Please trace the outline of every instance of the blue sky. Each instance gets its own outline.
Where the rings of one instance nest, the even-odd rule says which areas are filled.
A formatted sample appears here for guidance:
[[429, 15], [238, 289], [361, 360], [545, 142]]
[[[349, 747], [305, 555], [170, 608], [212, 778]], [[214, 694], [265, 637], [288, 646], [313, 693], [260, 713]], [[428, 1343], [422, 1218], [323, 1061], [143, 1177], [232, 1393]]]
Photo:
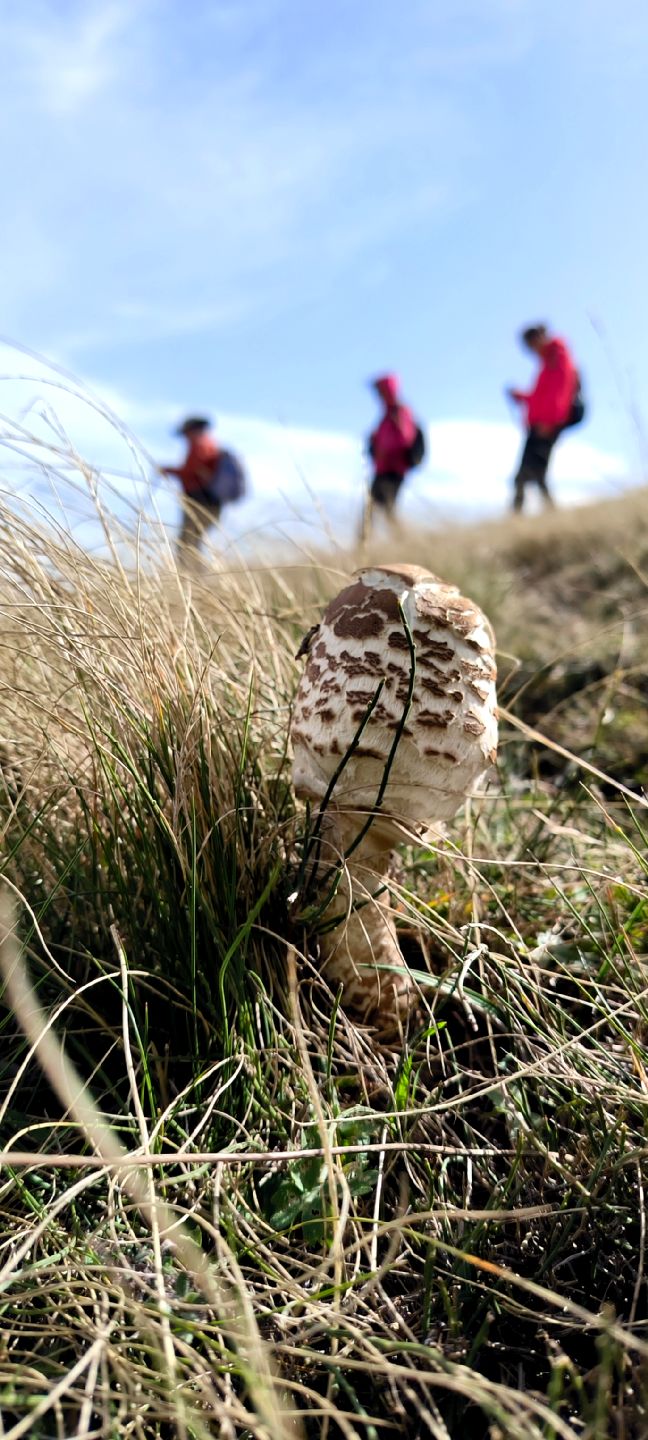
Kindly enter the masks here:
[[[586, 429], [563, 443], [556, 473], [568, 499], [638, 478], [637, 439], [593, 319], [608, 338], [625, 389], [640, 401], [648, 386], [647, 217], [645, 176], [648, 15], [644, 1], [549, 0], [248, 0], [5, 0], [0, 12], [0, 147], [4, 203], [0, 242], [5, 335], [67, 366], [109, 402], [156, 455], [171, 456], [170, 423], [187, 409], [217, 413], [225, 436], [249, 454], [256, 497], [243, 519], [254, 526], [279, 492], [299, 504], [300, 473], [321, 493], [356, 494], [362, 473], [358, 442], [375, 415], [365, 379], [385, 367], [399, 371], [406, 395], [431, 426], [431, 466], [413, 481], [409, 503], [450, 508], [503, 503], [517, 444], [502, 387], [526, 379], [530, 367], [514, 341], [519, 324], [544, 317], [572, 340], [591, 392], [592, 416]], [[63, 398], [63, 417], [75, 442], [98, 463], [119, 463], [105, 428]], [[3, 414], [37, 396], [38, 381], [4, 387]], [[2, 371], [40, 371], [6, 353]]]

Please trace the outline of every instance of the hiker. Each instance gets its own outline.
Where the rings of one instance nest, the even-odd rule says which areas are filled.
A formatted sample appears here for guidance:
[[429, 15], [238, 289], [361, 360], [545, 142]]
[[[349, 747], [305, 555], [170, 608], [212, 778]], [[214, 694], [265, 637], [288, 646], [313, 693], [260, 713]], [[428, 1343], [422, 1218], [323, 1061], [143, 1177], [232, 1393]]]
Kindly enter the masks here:
[[371, 525], [377, 508], [381, 510], [390, 522], [394, 523], [397, 498], [406, 475], [420, 464], [425, 455], [425, 437], [411, 411], [399, 398], [399, 383], [396, 375], [387, 375], [372, 381], [372, 386], [379, 396], [384, 408], [381, 420], [369, 439], [368, 448], [373, 464], [373, 476], [369, 492], [369, 506], [363, 525], [363, 538], [366, 527]]
[[518, 470], [514, 479], [513, 511], [518, 512], [523, 508], [526, 485], [536, 483], [546, 506], [552, 507], [554, 502], [547, 484], [547, 472], [553, 448], [560, 434], [566, 429], [581, 422], [585, 413], [580, 378], [566, 343], [550, 334], [546, 324], [536, 324], [525, 329], [520, 336], [521, 343], [541, 360], [541, 365], [535, 384], [529, 392], [511, 389], [507, 393], [512, 400], [525, 407], [527, 434]]
[[242, 498], [245, 490], [245, 478], [241, 464], [233, 454], [221, 448], [211, 431], [210, 421], [203, 417], [188, 417], [175, 432], [187, 440], [187, 450], [183, 464], [178, 467], [163, 466], [160, 473], [180, 479], [184, 494], [182, 523], [178, 538], [178, 553], [180, 560], [190, 552], [195, 556], [199, 550], [202, 537], [211, 526], [219, 521], [223, 505]]

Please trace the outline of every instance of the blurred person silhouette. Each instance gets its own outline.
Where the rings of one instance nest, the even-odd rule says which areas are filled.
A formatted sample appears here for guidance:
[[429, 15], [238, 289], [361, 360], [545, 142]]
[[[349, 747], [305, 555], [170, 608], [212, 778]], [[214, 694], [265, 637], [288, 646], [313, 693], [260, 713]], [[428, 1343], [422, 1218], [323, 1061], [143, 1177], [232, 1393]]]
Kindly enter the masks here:
[[522, 511], [527, 484], [537, 485], [546, 507], [552, 507], [554, 502], [547, 483], [547, 473], [554, 445], [563, 431], [582, 422], [585, 414], [581, 378], [565, 341], [551, 335], [546, 324], [536, 324], [521, 331], [520, 343], [541, 361], [533, 389], [527, 392], [516, 389], [507, 390], [509, 398], [524, 407], [527, 433], [518, 469], [514, 478], [513, 511]]
[[183, 489], [183, 517], [177, 543], [179, 561], [197, 556], [203, 537], [209, 528], [218, 522], [225, 504], [242, 498], [245, 492], [245, 476], [240, 462], [232, 453], [220, 447], [212, 431], [211, 421], [204, 417], [188, 417], [174, 433], [185, 438], [187, 445], [184, 461], [180, 466], [161, 466], [161, 473], [179, 479]]
[[395, 375], [389, 374], [370, 382], [382, 402], [383, 413], [379, 423], [370, 435], [367, 448], [373, 464], [373, 474], [361, 529], [361, 539], [365, 538], [374, 521], [377, 510], [381, 511], [392, 525], [396, 520], [395, 509], [400, 490], [407, 474], [421, 463], [425, 455], [425, 437], [411, 410], [401, 400], [399, 382]]

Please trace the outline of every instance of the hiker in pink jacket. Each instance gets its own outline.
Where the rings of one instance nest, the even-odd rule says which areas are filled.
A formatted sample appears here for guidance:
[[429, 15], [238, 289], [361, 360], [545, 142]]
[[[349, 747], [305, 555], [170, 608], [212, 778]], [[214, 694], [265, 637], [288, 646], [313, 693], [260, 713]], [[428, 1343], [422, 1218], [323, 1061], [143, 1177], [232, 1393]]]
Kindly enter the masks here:
[[524, 330], [520, 338], [523, 345], [540, 359], [541, 365], [533, 388], [528, 392], [512, 389], [508, 391], [509, 397], [524, 407], [527, 430], [526, 440], [514, 484], [513, 510], [520, 511], [523, 507], [525, 490], [528, 483], [536, 483], [547, 507], [554, 504], [547, 483], [547, 472], [553, 447], [562, 431], [581, 422], [584, 416], [584, 406], [580, 390], [580, 378], [566, 343], [550, 335], [545, 325], [535, 325]]
[[422, 431], [411, 411], [399, 398], [399, 382], [394, 374], [378, 378], [372, 384], [384, 407], [381, 421], [369, 437], [368, 448], [374, 471], [369, 493], [370, 501], [369, 519], [373, 517], [376, 507], [380, 508], [391, 521], [394, 517], [394, 511], [399, 492], [406, 475], [422, 461], [425, 451], [425, 443]]

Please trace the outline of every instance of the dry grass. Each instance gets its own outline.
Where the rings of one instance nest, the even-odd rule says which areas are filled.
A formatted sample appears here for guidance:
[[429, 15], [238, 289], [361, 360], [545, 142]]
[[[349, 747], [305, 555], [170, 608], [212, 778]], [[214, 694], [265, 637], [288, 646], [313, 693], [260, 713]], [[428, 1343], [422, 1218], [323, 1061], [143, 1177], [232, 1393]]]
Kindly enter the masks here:
[[[248, 570], [224, 557], [189, 586], [151, 552], [136, 570], [94, 560], [6, 510], [0, 517], [2, 687], [0, 702], [2, 865], [31, 982], [80, 1085], [57, 1090], [30, 1020], [3, 1012], [0, 1297], [0, 1404], [6, 1436], [277, 1436], [298, 1417], [305, 1436], [561, 1437], [629, 1437], [646, 1431], [645, 1143], [648, 1009], [644, 702], [648, 500], [640, 493], [612, 506], [444, 535], [403, 537], [402, 555], [456, 581], [488, 609], [498, 632], [506, 707], [499, 775], [436, 847], [406, 850], [392, 897], [407, 954], [420, 986], [423, 1021], [396, 1052], [359, 1027], [326, 988], [292, 896], [307, 820], [293, 802], [286, 738], [298, 640], [357, 556], [297, 556], [294, 564]], [[93, 1121], [121, 1152], [108, 1151], [78, 1103], [81, 1085], [100, 1112]], [[525, 739], [524, 724], [547, 736], [550, 744]]]

